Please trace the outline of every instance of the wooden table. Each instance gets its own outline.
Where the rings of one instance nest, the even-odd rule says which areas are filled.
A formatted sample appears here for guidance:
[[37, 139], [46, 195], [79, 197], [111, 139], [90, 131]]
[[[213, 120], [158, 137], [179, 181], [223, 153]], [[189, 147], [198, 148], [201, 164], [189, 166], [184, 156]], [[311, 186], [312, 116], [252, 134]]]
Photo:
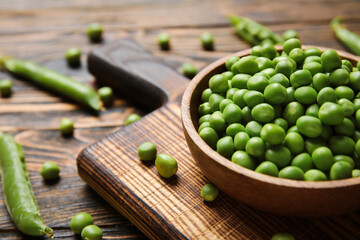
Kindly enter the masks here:
[[[307, 1], [268, 1], [264, 0], [244, 1], [192, 1], [188, 0], [176, 1], [134, 1], [112, 0], [101, 1], [89, 0], [65, 0], [61, 1], [25, 0], [6, 1], [0, 0], [0, 50], [8, 55], [41, 63], [49, 67], [61, 68], [62, 72], [84, 82], [96, 85], [83, 64], [82, 68], [73, 70], [66, 67], [63, 57], [64, 52], [68, 47], [80, 46], [84, 53], [83, 61], [85, 64], [85, 54], [97, 46], [89, 43], [84, 32], [87, 25], [91, 22], [101, 22], [105, 29], [105, 43], [124, 37], [131, 37], [163, 59], [172, 67], [178, 69], [183, 62], [192, 62], [200, 69], [214, 60], [227, 54], [250, 46], [236, 37], [225, 16], [230, 13], [246, 16], [265, 24], [275, 31], [281, 33], [288, 29], [294, 29], [298, 31], [303, 44], [319, 45], [339, 49], [345, 49], [335, 38], [328, 25], [331, 18], [339, 15], [343, 16], [347, 25], [351, 30], [360, 33], [360, 2], [356, 0], [339, 1], [331, 0]], [[88, 212], [93, 216], [95, 224], [101, 227], [104, 233], [104, 239], [147, 239], [144, 235], [126, 219], [118, 213], [78, 177], [75, 162], [76, 157], [82, 148], [122, 127], [125, 117], [134, 112], [144, 116], [149, 110], [133, 104], [119, 95], [113, 107], [96, 116], [59, 97], [40, 90], [27, 82], [14, 79], [14, 95], [8, 99], [0, 99], [0, 131], [11, 133], [24, 147], [33, 188], [45, 223], [54, 228], [58, 239], [79, 239], [69, 230], [69, 223], [72, 216], [79, 212]], [[17, 231], [11, 220], [1, 197], [0, 202], [0, 239], [31, 239]], [[61, 179], [53, 184], [46, 184], [38, 173], [43, 161], [55, 161], [61, 166]], [[63, 117], [71, 117], [75, 122], [76, 130], [73, 138], [62, 138], [57, 129], [59, 122]], [[211, 52], [201, 50], [199, 39], [199, 35], [206, 31], [212, 32], [216, 38], [215, 51]], [[172, 37], [172, 50], [165, 52], [158, 50], [156, 38], [161, 31], [167, 31]], [[0, 78], [10, 76], [0, 73]], [[360, 238], [359, 233], [352, 239]]]

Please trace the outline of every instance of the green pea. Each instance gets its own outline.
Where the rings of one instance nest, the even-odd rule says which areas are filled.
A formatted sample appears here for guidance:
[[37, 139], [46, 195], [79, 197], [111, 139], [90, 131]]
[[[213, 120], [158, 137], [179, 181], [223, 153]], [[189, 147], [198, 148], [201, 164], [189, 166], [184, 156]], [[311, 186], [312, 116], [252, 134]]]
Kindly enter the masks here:
[[278, 73], [274, 75], [269, 79], [269, 84], [273, 83], [277, 83], [280, 84], [286, 88], [289, 87], [290, 83], [288, 78], [283, 74], [282, 73]]
[[298, 38], [299, 35], [297, 31], [295, 30], [287, 30], [282, 34], [284, 35], [282, 35], [285, 40], [287, 40], [293, 38]]
[[263, 44], [261, 48], [261, 56], [271, 59], [271, 60], [275, 58], [278, 53], [274, 46], [272, 44], [266, 43], [267, 44]]
[[102, 238], [102, 231], [98, 226], [94, 225], [88, 225], [82, 230], [81, 234], [81, 238], [84, 240], [101, 240]]
[[226, 133], [228, 136], [235, 137], [235, 136], [237, 133], [245, 131], [245, 127], [242, 124], [238, 123], [233, 123], [229, 125], [226, 129]]
[[334, 162], [333, 155], [333, 154], [329, 148], [327, 147], [319, 147], [314, 150], [312, 154], [312, 158], [313, 162], [316, 167], [317, 168], [322, 171], [325, 172], [329, 171]]
[[251, 75], [247, 74], [236, 74], [231, 80], [231, 86], [235, 88], [242, 89], [247, 89], [247, 83], [248, 81], [251, 77]]
[[226, 71], [220, 74], [228, 80], [231, 80], [233, 78], [234, 74], [234, 73], [230, 71]]
[[55, 179], [59, 177], [60, 170], [59, 166], [55, 163], [51, 162], [44, 162], [41, 168], [41, 169], [40, 173], [44, 180], [50, 180]]
[[355, 127], [353, 123], [350, 119], [346, 118], [344, 118], [343, 122], [337, 125], [335, 125], [335, 133], [339, 135], [342, 135], [352, 137], [355, 132]]
[[1, 97], [6, 98], [11, 96], [12, 92], [12, 82], [8, 79], [3, 79], [1, 80], [0, 81], [0, 93]]
[[226, 61], [225, 66], [226, 64], [226, 68], [230, 71], [233, 64], [238, 61], [240, 60], [240, 58], [236, 56], [230, 56]]
[[349, 60], [343, 59], [342, 61], [342, 65], [346, 65], [348, 68], [352, 70], [353, 66], [351, 62]]
[[65, 52], [65, 58], [69, 66], [74, 67], [79, 66], [81, 63], [81, 50], [78, 48], [74, 47], [69, 49]]
[[345, 116], [348, 117], [353, 116], [351, 115], [355, 112], [355, 108], [353, 103], [347, 99], [346, 99], [342, 98], [344, 99], [339, 99], [337, 102], [339, 106], [343, 109]]
[[256, 166], [257, 168], [257, 163], [255, 159], [252, 157], [246, 152], [241, 150], [237, 150], [233, 155], [232, 154], [231, 161], [239, 165], [248, 169], [255, 170]]
[[289, 129], [288, 127], [287, 133], [295, 132], [298, 133], [300, 132], [298, 130], [295, 124], [293, 127], [292, 125]]
[[249, 107], [253, 107], [259, 104], [264, 102], [264, 95], [260, 92], [252, 90], [250, 90], [244, 94], [244, 98], [243, 98], [245, 102]]
[[212, 34], [210, 33], [202, 33], [200, 37], [201, 43], [202, 46], [204, 50], [208, 50], [209, 51], [214, 49], [214, 38]]
[[320, 108], [318, 104], [313, 104], [309, 106], [306, 110], [305, 114], [309, 116], [312, 116], [317, 118], [318, 117], [318, 113], [319, 109]]
[[259, 45], [255, 45], [257, 46], [252, 47], [251, 54], [253, 56], [261, 57], [261, 46]]
[[87, 35], [90, 41], [93, 42], [98, 42], [102, 41], [103, 27], [98, 23], [92, 23], [88, 25], [87, 30]]
[[316, 75], [318, 73], [322, 73], [323, 69], [322, 70], [322, 65], [320, 63], [316, 62], [308, 62], [303, 65], [303, 69], [308, 70], [310, 72], [312, 76]]
[[285, 132], [288, 128], [288, 124], [286, 120], [282, 118], [276, 118], [273, 122], [274, 124], [279, 126], [283, 128]]
[[344, 69], [350, 74], [352, 70], [349, 69], [348, 66], [347, 66], [343, 64], [341, 67], [343, 69]]
[[352, 170], [352, 177], [360, 177], [360, 170], [359, 169], [356, 169]]
[[226, 106], [234, 102], [229, 99], [224, 99], [220, 102], [219, 106], [220, 112], [221, 112], [223, 113]]
[[281, 73], [285, 75], [286, 77], [290, 77], [290, 76], [292, 73], [294, 68], [293, 64], [289, 59], [285, 59], [278, 62], [275, 68], [275, 69], [277, 73]]
[[125, 125], [126, 126], [131, 124], [141, 119], [141, 116], [137, 114], [132, 114], [130, 115], [126, 118], [124, 123]]
[[309, 85], [312, 81], [312, 76], [310, 72], [311, 71], [305, 70], [298, 70], [291, 74], [290, 79], [290, 83], [292, 87], [297, 88], [303, 86]]
[[204, 116], [200, 117], [199, 121], [199, 125], [200, 125], [205, 122], [209, 122], [209, 121], [211, 114], [205, 114], [207, 115], [202, 115]]
[[337, 86], [344, 85], [348, 84], [350, 77], [349, 72], [344, 69], [340, 69], [342, 68], [338, 69], [337, 69], [330, 73], [329, 80], [329, 81], [331, 85], [336, 87]]
[[233, 100], [233, 96], [235, 92], [239, 90], [238, 88], [233, 88], [233, 87], [229, 89], [226, 94], [226, 98], [230, 100]]
[[272, 236], [271, 240], [295, 240], [295, 239], [291, 234], [287, 233], [276, 233], [276, 234]]
[[350, 100], [350, 101], [353, 100], [354, 96], [354, 91], [350, 88], [346, 86], [340, 86], [336, 88], [335, 91], [337, 98], [340, 99], [342, 98]]
[[326, 87], [330, 87], [329, 76], [323, 73], [318, 73], [313, 76], [312, 82], [315, 89], [315, 90], [319, 92], [322, 89]]
[[360, 138], [360, 131], [356, 130], [355, 131], [355, 132], [353, 136], [354, 141], [357, 142]]
[[60, 123], [59, 126], [60, 133], [65, 137], [68, 137], [73, 135], [74, 129], [74, 124], [72, 120], [68, 118], [63, 118]]
[[351, 166], [353, 170], [355, 166], [355, 164], [354, 160], [350, 157], [346, 155], [335, 155], [334, 158], [334, 162], [344, 161], [349, 163]]
[[341, 161], [334, 163], [330, 170], [330, 179], [332, 180], [336, 180], [348, 178], [352, 177], [352, 168], [350, 164], [348, 162], [344, 161]]
[[304, 177], [305, 181], [325, 181], [327, 180], [327, 176], [321, 171], [317, 169], [311, 169], [305, 172]]
[[216, 145], [219, 138], [217, 133], [213, 128], [209, 127], [205, 127], [205, 128], [201, 130], [199, 134], [200, 136], [211, 148], [216, 149]]
[[335, 92], [333, 88], [329, 87], [323, 87], [319, 92], [317, 96], [317, 102], [320, 106], [327, 102], [332, 102], [336, 103], [337, 97]]
[[[200, 104], [198, 110], [199, 115], [202, 116], [210, 114], [213, 112], [211, 108], [211, 106], [209, 102], [205, 102], [205, 103]], [[135, 120], [135, 117], [134, 118]]]
[[297, 102], [289, 102], [291, 103], [287, 104], [283, 112], [283, 118], [288, 122], [289, 126], [291, 126], [295, 124], [299, 117], [303, 116], [305, 112], [303, 105]]
[[167, 33], [160, 33], [158, 36], [157, 41], [158, 39], [158, 44], [161, 50], [169, 50], [170, 48], [170, 35]]
[[201, 190], [201, 196], [204, 201], [210, 202], [214, 201], [217, 197], [219, 193], [219, 191], [217, 187], [215, 185], [211, 184], [205, 184], [203, 188]]
[[318, 62], [317, 63], [321, 64], [321, 58], [318, 56], [308, 56], [310, 57], [306, 57], [304, 61], [304, 65], [306, 63], [314, 62]]
[[358, 98], [357, 98], [353, 100], [354, 108], [354, 109], [356, 112], [359, 108], [360, 110], [360, 99]]
[[296, 132], [290, 132], [286, 134], [284, 141], [284, 145], [290, 150], [292, 154], [298, 154], [303, 151], [305, 144], [304, 140], [300, 134]]
[[105, 86], [98, 89], [98, 94], [101, 100], [105, 106], [110, 106], [112, 104], [113, 100], [113, 92], [112, 88]]
[[255, 172], [256, 172], [272, 176], [277, 177], [278, 175], [278, 169], [276, 165], [272, 162], [268, 161], [265, 161], [261, 163], [256, 167]]
[[305, 57], [305, 53], [302, 49], [298, 48], [295, 48], [291, 50], [289, 54], [289, 57], [293, 59], [297, 64], [301, 64], [304, 61]]
[[242, 108], [246, 106], [246, 104], [244, 100], [244, 97], [245, 93], [249, 90], [245, 89], [241, 89], [237, 91], [236, 91], [233, 96], [233, 102], [238, 105], [238, 106]]
[[158, 172], [161, 176], [165, 178], [169, 178], [176, 174], [176, 173], [178, 169], [178, 164], [176, 160], [171, 156], [167, 154], [161, 153], [163, 154], [158, 154], [155, 160], [155, 166]]
[[328, 125], [323, 124], [323, 129], [321, 134], [320, 137], [321, 138], [327, 141], [334, 135], [334, 131], [332, 127]]
[[294, 93], [294, 96], [297, 101], [303, 104], [312, 104], [316, 102], [317, 98], [317, 93], [315, 89], [311, 87], [307, 86], [303, 86], [296, 89]]
[[270, 78], [276, 74], [276, 72], [274, 68], [269, 68], [262, 70], [262, 72], [268, 74], [266, 75], [270, 76]]
[[291, 162], [291, 166], [295, 166], [298, 167], [304, 171], [302, 172], [305, 172], [313, 168], [313, 161], [311, 157], [308, 153], [301, 153], [297, 155], [296, 155]]
[[273, 62], [268, 58], [262, 57], [258, 57], [256, 60], [257, 64], [258, 62], [258, 67], [259, 71], [261, 71], [269, 68], [273, 68]]
[[356, 152], [359, 156], [360, 154], [360, 143], [359, 138], [356, 142], [355, 149]]
[[72, 218], [70, 222], [70, 226], [71, 230], [77, 234], [81, 234], [82, 231], [86, 226], [91, 225], [93, 224], [93, 220], [91, 215], [85, 212], [83, 212], [78, 214], [77, 214]]
[[243, 121], [246, 123], [254, 120], [251, 115], [251, 111], [250, 107], [246, 106], [243, 108], [242, 109]]
[[199, 134], [203, 128], [204, 129], [206, 127], [211, 127], [210, 123], [207, 121], [208, 122], [204, 122], [199, 126], [198, 131]]
[[[184, 63], [181, 68], [181, 71], [183, 75], [190, 79], [192, 79], [197, 73], [197, 68], [191, 63]], [[220, 76], [222, 76], [221, 74]]]
[[263, 126], [258, 122], [254, 121], [249, 121], [251, 122], [248, 122], [245, 128], [245, 132], [251, 137], [258, 136], [259, 138], [261, 130]]
[[269, 147], [271, 148], [266, 149], [265, 153], [265, 157], [266, 161], [269, 161], [274, 163], [278, 166], [276, 167], [282, 168], [288, 165], [290, 165], [289, 164], [291, 160], [291, 154], [290, 150], [286, 147], [282, 145], [277, 145], [273, 146]]
[[283, 142], [285, 138], [285, 133], [284, 129], [277, 125], [270, 123], [264, 125], [260, 133], [261, 138], [265, 140], [267, 142], [271, 144], [275, 145], [279, 144]]
[[360, 125], [360, 111], [358, 110], [357, 110], [355, 115], [357, 124], [358, 124], [359, 127]]
[[[144, 161], [154, 160], [155, 159], [157, 154], [157, 150], [156, 145], [150, 142], [144, 142], [146, 143], [142, 143], [138, 148], [138, 155], [141, 160]], [[206, 122], [204, 122], [208, 124], [210, 123]]]
[[266, 123], [270, 122], [274, 119], [275, 115], [275, 111], [273, 107], [270, 105], [266, 103], [262, 103], [256, 106], [251, 110], [251, 114], [253, 118], [257, 121], [262, 123]]
[[216, 149], [219, 154], [227, 158], [230, 158], [234, 152], [235, 151], [233, 139], [231, 136], [226, 136], [218, 140], [217, 144], [217, 148]]
[[212, 92], [215, 93], [225, 93], [229, 88], [228, 81], [224, 76], [220, 74], [215, 74], [217, 75], [212, 76], [209, 81], [209, 86]]
[[289, 55], [291, 51], [292, 50], [296, 48], [302, 49], [301, 48], [301, 43], [299, 39], [295, 38], [291, 38], [291, 39], [286, 40], [283, 45], [283, 50], [285, 53]]
[[294, 95], [295, 89], [292, 87], [288, 87], [287, 89], [286, 87], [287, 95], [287, 96], [285, 100], [282, 104], [285, 105], [289, 104], [291, 102], [295, 101], [295, 97]]
[[270, 83], [264, 90], [264, 96], [266, 101], [272, 104], [280, 104], [284, 102], [286, 100], [287, 96], [287, 92], [285, 87], [278, 83]]
[[258, 72], [259, 71], [257, 62], [255, 61], [253, 57], [247, 56], [248, 57], [243, 57], [237, 62], [232, 66], [234, 67], [235, 65], [237, 72], [238, 73], [243, 73], [252, 75]]
[[247, 83], [247, 88], [250, 90], [255, 90], [261, 92], [263, 92], [266, 87], [269, 83], [266, 77], [262, 76], [254, 76], [250, 78]]
[[349, 86], [354, 90], [359, 91], [360, 89], [360, 71], [355, 71], [357, 72], [351, 72], [349, 76]]
[[[221, 110], [220, 109], [220, 102], [225, 98], [221, 95], [216, 93], [214, 93], [210, 95], [209, 100], [210, 107], [212, 112], [217, 111]], [[207, 114], [209, 113], [204, 113]]]
[[246, 144], [245, 149], [247, 153], [253, 156], [259, 157], [259, 156], [263, 155], [263, 154], [265, 150], [265, 144], [263, 140], [259, 137], [251, 137]]
[[320, 120], [318, 118], [310, 116], [302, 116], [296, 121], [296, 125], [300, 133], [308, 137], [313, 138], [320, 136], [320, 135], [322, 131], [322, 124]]
[[277, 175], [281, 178], [291, 179], [296, 180], [304, 180], [304, 171], [299, 168], [295, 166], [289, 166], [285, 167], [279, 171], [279, 175]]
[[225, 108], [223, 112], [223, 116], [226, 122], [231, 123], [240, 122], [242, 118], [242, 113], [241, 108], [237, 105], [233, 103], [229, 103]]
[[226, 119], [225, 121], [224, 116], [221, 112], [217, 111], [211, 115], [209, 120], [211, 127], [219, 133], [220, 133], [224, 132], [227, 126]]
[[345, 136], [334, 136], [330, 138], [329, 142], [329, 146], [333, 153], [337, 155], [349, 155], [353, 153], [355, 148], [355, 144], [354, 140], [349, 137]]
[[341, 59], [337, 52], [331, 49], [327, 49], [329, 50], [325, 50], [321, 55], [321, 62], [323, 66], [324, 71], [329, 72], [335, 69], [340, 68], [342, 64]]
[[330, 102], [326, 102], [320, 107], [319, 112], [319, 119], [325, 124], [331, 125], [335, 125], [339, 124], [344, 120], [345, 116], [344, 110], [338, 104]]
[[307, 153], [312, 154], [314, 150], [320, 147], [326, 147], [327, 145], [327, 144], [323, 139], [319, 138], [307, 138], [305, 141], [305, 149]]
[[201, 98], [201, 100], [204, 104], [204, 102], [208, 102], [211, 95], [213, 93], [210, 88], [205, 89], [202, 93]]
[[234, 140], [234, 146], [236, 150], [245, 150], [245, 149], [246, 144], [250, 138], [248, 134], [245, 132], [239, 132], [235, 135]]
[[305, 50], [305, 53], [306, 57], [313, 56], [318, 56], [320, 57], [322, 53], [322, 52], [319, 48], [313, 47], [315, 48], [309, 48]]

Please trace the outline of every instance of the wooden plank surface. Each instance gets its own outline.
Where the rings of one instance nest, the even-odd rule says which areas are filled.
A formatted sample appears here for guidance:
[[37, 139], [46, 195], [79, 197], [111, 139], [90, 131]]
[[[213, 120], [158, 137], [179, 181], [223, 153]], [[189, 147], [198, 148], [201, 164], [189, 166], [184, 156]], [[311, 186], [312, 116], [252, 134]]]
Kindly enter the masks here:
[[[345, 22], [351, 30], [360, 33], [359, 1], [355, 0], [338, 1], [332, 0], [308, 1], [267, 1], [263, 0], [247, 1], [192, 1], [188, 0], [176, 1], [159, 1], [140, 0], [136, 1], [114, 0], [99, 1], [91, 0], [69, 1], [18, 0], [10, 1], [0, 0], [0, 51], [19, 58], [31, 59], [36, 62], [42, 62], [54, 67], [63, 64], [63, 53], [69, 47], [80, 46], [85, 54], [98, 45], [89, 44], [84, 33], [87, 23], [100, 21], [105, 27], [105, 43], [123, 37], [131, 37], [160, 57], [176, 70], [185, 62], [190, 61], [200, 68], [212, 61], [229, 53], [247, 48], [248, 45], [237, 38], [228, 24], [225, 15], [229, 13], [241, 14], [266, 24], [275, 31], [280, 33], [287, 29], [298, 29], [302, 43], [345, 49], [336, 39], [327, 24], [333, 16], [341, 15], [345, 18]], [[148, 111], [120, 97], [112, 108], [96, 117], [59, 97], [42, 91], [26, 82], [14, 79], [14, 96], [9, 99], [0, 99], [0, 130], [12, 133], [20, 143], [24, 145], [35, 193], [45, 222], [54, 227], [60, 239], [76, 239], [69, 229], [69, 221], [76, 211], [86, 211], [94, 215], [95, 220], [105, 231], [104, 237], [115, 239], [144, 239], [144, 235], [119, 214], [87, 186], [77, 175], [75, 163], [76, 156], [82, 148], [95, 141], [122, 127], [123, 120], [134, 111], [143, 115]], [[39, 175], [40, 164], [46, 160], [58, 162], [62, 169], [62, 179], [57, 183], [50, 186], [45, 184]], [[0, 198], [0, 239], [29, 239], [18, 232], [10, 221], [2, 198]], [[57, 130], [58, 121], [65, 116], [74, 118], [77, 127], [74, 138], [68, 139], [61, 138]], [[201, 50], [198, 38], [203, 31], [211, 31], [216, 37], [216, 52], [206, 52]], [[172, 50], [167, 52], [159, 51], [156, 42], [156, 34], [163, 31], [169, 32], [173, 39]], [[75, 71], [65, 68], [61, 68], [64, 72], [92, 85], [94, 80], [85, 73], [85, 68]], [[339, 231], [339, 226], [330, 223], [330, 229], [316, 222], [313, 228], [333, 232]], [[9, 76], [0, 72], [0, 78]], [[349, 229], [344, 225], [339, 225], [345, 229]], [[355, 221], [351, 224], [360, 224]]]

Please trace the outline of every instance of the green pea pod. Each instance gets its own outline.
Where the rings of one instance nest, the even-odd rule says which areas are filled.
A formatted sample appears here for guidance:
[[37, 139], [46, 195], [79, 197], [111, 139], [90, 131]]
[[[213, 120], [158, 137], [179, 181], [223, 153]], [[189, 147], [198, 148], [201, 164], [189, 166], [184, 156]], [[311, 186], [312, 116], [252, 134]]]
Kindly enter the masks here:
[[350, 31], [342, 24], [341, 23], [341, 19], [342, 18], [339, 17], [335, 18], [331, 21], [330, 25], [338, 39], [345, 45], [349, 48], [350, 51], [360, 56], [360, 35], [358, 35]]
[[229, 15], [228, 18], [230, 22], [235, 28], [237, 34], [242, 38], [248, 42], [253, 45], [257, 45], [264, 41], [263, 37], [266, 36], [266, 40], [267, 39], [271, 40], [274, 43], [283, 43], [284, 39], [280, 36], [272, 31], [270, 29], [259, 23], [250, 19], [244, 17], [233, 15]]
[[100, 100], [96, 92], [92, 88], [64, 75], [31, 62], [27, 61], [4, 57], [0, 59], [1, 65], [3, 65], [5, 69], [12, 73], [28, 79], [38, 85], [44, 88], [54, 92], [78, 103], [85, 106], [90, 108], [96, 111], [100, 111]]
[[8, 211], [13, 221], [18, 229], [25, 234], [32, 236], [40, 236], [47, 235], [51, 237], [53, 236], [53, 230], [43, 223], [35, 200], [28, 174], [22, 149], [20, 145], [16, 144], [12, 136], [10, 135], [0, 133], [0, 165], [2, 181], [3, 194]]

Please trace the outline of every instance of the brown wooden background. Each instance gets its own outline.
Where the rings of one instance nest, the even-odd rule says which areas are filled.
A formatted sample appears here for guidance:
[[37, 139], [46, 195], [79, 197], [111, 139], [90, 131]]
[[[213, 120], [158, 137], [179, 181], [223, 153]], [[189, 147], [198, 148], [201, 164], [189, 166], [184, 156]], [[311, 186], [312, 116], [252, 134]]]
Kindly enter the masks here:
[[[68, 47], [79, 46], [86, 53], [97, 46], [88, 42], [84, 32], [88, 22], [101, 22], [105, 28], [105, 43], [123, 37], [132, 37], [155, 54], [165, 59], [169, 65], [177, 69], [184, 62], [192, 62], [200, 69], [210, 62], [229, 53], [248, 48], [247, 44], [237, 38], [230, 27], [225, 14], [233, 13], [246, 16], [265, 24], [275, 31], [281, 33], [288, 29], [295, 29], [300, 33], [300, 38], [304, 44], [320, 45], [340, 49], [345, 49], [335, 38], [328, 25], [330, 18], [339, 15], [343, 16], [348, 27], [355, 32], [360, 33], [360, 0], [319, 0], [269, 1], [265, 0], [221, 1], [207, 0], [189, 1], [104, 0], [100, 1], [72, 0], [55, 1], [35, 0], [0, 0], [0, 49], [2, 53], [42, 63], [51, 68], [55, 68], [81, 81], [94, 84], [92, 77], [86, 71], [86, 67], [74, 70], [67, 68], [63, 59], [63, 53]], [[56, 230], [56, 237], [60, 239], [77, 239], [69, 229], [70, 218], [76, 213], [85, 211], [93, 215], [95, 223], [104, 230], [104, 239], [145, 239], [141, 232], [112, 208], [86, 185], [78, 176], [76, 171], [75, 160], [81, 149], [91, 143], [122, 127], [125, 117], [134, 112], [144, 115], [150, 111], [119, 97], [113, 107], [102, 113], [97, 117], [73, 104], [39, 89], [24, 81], [14, 80], [14, 95], [8, 99], [0, 99], [0, 130], [14, 134], [17, 141], [24, 145], [34, 191], [45, 222]], [[1, 196], [0, 201], [0, 239], [30, 239], [17, 231], [10, 219]], [[60, 182], [48, 185], [40, 178], [39, 171], [42, 163], [49, 160], [57, 162], [62, 169]], [[76, 129], [74, 137], [69, 139], [62, 138], [57, 130], [58, 123], [62, 117], [74, 118]], [[214, 34], [216, 41], [214, 53], [201, 50], [199, 36], [203, 31], [209, 31]], [[172, 37], [172, 50], [167, 52], [158, 51], [156, 36], [163, 31], [168, 32]], [[0, 72], [0, 78], [9, 76]]]

